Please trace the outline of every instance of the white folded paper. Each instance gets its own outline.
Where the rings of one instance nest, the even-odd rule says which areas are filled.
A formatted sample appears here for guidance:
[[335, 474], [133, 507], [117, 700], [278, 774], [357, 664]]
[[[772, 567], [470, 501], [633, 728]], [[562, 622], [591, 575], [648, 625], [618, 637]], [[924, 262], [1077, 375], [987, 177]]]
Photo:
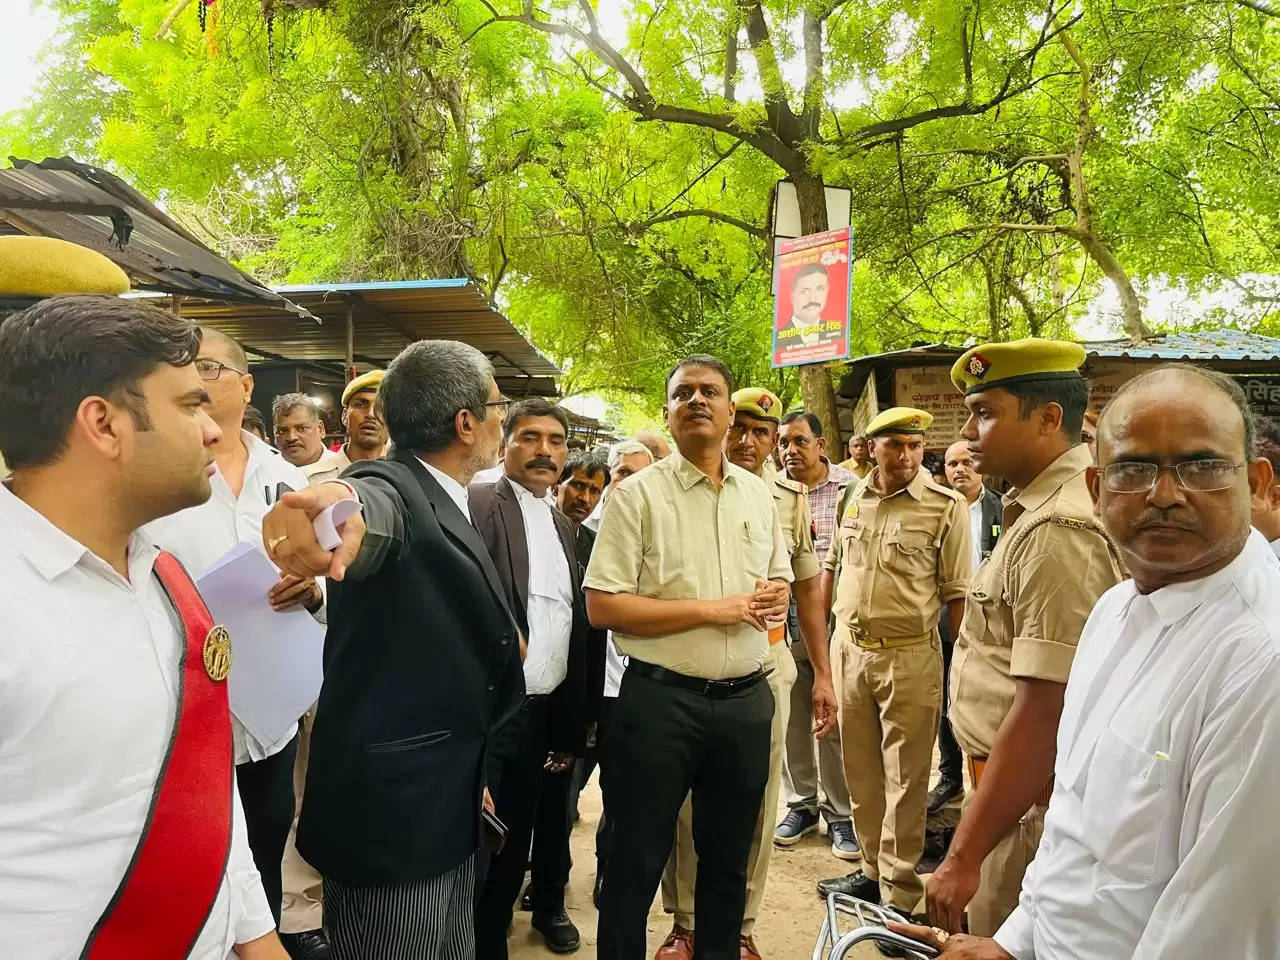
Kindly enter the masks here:
[[352, 516], [362, 511], [362, 506], [357, 500], [345, 499], [329, 506], [313, 519], [313, 528], [319, 545], [324, 549], [330, 551], [335, 550], [341, 543], [340, 527]]
[[232, 639], [232, 661], [228, 690], [231, 712], [261, 744], [276, 743], [316, 700], [321, 686], [324, 628], [301, 606], [277, 613], [267, 600], [270, 589], [280, 579], [280, 573], [257, 545], [242, 542], [213, 564], [196, 582], [215, 622], [227, 627]]

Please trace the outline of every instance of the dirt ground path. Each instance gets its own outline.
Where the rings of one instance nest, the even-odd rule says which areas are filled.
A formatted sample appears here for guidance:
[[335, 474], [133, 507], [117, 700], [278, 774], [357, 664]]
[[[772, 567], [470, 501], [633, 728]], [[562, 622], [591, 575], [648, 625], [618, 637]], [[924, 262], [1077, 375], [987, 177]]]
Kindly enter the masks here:
[[[806, 836], [797, 846], [787, 849], [775, 848], [761, 913], [756, 926], [756, 940], [764, 960], [811, 960], [824, 908], [816, 893], [816, 882], [822, 878], [840, 875], [858, 867], [835, 858], [824, 834]], [[590, 899], [595, 876], [594, 835], [601, 809], [600, 794], [594, 778], [580, 796], [580, 821], [575, 825], [571, 842], [573, 865], [565, 906], [581, 933], [582, 948], [571, 956], [579, 960], [596, 960], [596, 912]], [[509, 947], [512, 960], [551, 960], [555, 955], [547, 950], [540, 935], [530, 928], [529, 914], [517, 912]], [[671, 928], [671, 918], [663, 912], [660, 899], [656, 899], [648, 920], [650, 958]], [[847, 960], [878, 960], [880, 954], [872, 945], [851, 950]]]

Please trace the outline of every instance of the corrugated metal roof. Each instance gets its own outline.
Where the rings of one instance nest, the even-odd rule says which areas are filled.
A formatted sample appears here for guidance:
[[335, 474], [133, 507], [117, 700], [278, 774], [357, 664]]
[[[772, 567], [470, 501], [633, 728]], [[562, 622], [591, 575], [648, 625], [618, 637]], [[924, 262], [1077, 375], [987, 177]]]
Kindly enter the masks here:
[[1226, 361], [1272, 361], [1280, 359], [1280, 339], [1227, 328], [1191, 332], [1163, 334], [1137, 344], [1129, 340], [1095, 341], [1081, 341], [1090, 356], [1103, 358], [1151, 359], [1201, 361], [1221, 360]]
[[501, 388], [518, 395], [555, 393], [555, 380], [562, 372], [539, 352], [490, 301], [479, 287], [465, 278], [421, 280], [284, 286], [273, 288], [320, 319], [319, 325], [259, 304], [230, 304], [198, 299], [184, 299], [179, 309], [183, 315], [222, 330], [261, 356], [304, 361], [345, 361], [346, 351], [346, 316], [350, 308], [354, 327], [354, 357], [362, 362], [383, 367], [409, 343], [421, 339], [451, 339], [469, 343], [490, 357]]
[[247, 274], [230, 265], [126, 182], [108, 172], [67, 158], [48, 158], [38, 163], [11, 157], [12, 168], [0, 170], [0, 219], [20, 233], [58, 238], [93, 249], [115, 262], [129, 275], [135, 288], [253, 303], [265, 303], [302, 317], [306, 313]]

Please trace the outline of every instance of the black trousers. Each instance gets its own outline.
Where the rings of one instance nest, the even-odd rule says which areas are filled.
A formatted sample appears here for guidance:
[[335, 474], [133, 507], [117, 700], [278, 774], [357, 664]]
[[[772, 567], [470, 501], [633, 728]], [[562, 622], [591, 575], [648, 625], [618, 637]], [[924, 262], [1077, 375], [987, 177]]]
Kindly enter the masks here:
[[275, 923], [279, 926], [282, 903], [282, 860], [295, 809], [293, 773], [299, 741], [296, 735], [283, 749], [261, 761], [250, 761], [236, 766], [236, 775], [241, 802], [244, 812], [249, 846], [263, 885]]
[[940, 629], [943, 658], [943, 699], [938, 738], [940, 757], [939, 767], [942, 778], [962, 782], [962, 751], [954, 736], [948, 716], [949, 702], [949, 679], [954, 651], [954, 639], [949, 636], [948, 627], [943, 625], [947, 622], [947, 610], [944, 604]]
[[[609, 795], [609, 769], [611, 765], [607, 759], [610, 731], [615, 714], [617, 697], [604, 697], [601, 702], [599, 716], [597, 720], [594, 744], [589, 746], [584, 756], [576, 761], [573, 770], [573, 777], [567, 809], [569, 833], [571, 832], [581, 793], [597, 766], [600, 771], [599, 783], [602, 802], [602, 812], [596, 829], [596, 842], [597, 878], [604, 875], [613, 836]], [[537, 871], [536, 855], [533, 870]]]
[[556, 913], [562, 906], [568, 874], [567, 807], [571, 773], [549, 774], [543, 769], [550, 747], [550, 701], [545, 697], [530, 697], [495, 737], [498, 763], [490, 771], [489, 784], [497, 816], [509, 829], [502, 852], [490, 858], [476, 907], [476, 955], [479, 960], [504, 960], [507, 956], [507, 932], [529, 860], [532, 839], [534, 865], [541, 859], [547, 874], [534, 876], [534, 912]]
[[623, 678], [610, 757], [610, 811], [614, 826], [613, 844], [601, 893], [598, 950], [600, 960], [647, 960], [646, 927], [648, 914], [673, 844], [678, 816], [686, 796], [692, 793], [694, 846], [699, 858], [694, 896], [698, 905], [698, 927], [694, 953], [695, 960], [739, 960], [739, 932], [745, 908], [748, 856], [766, 786], [774, 699], [767, 682], [761, 681], [721, 699], [666, 684], [628, 669]]

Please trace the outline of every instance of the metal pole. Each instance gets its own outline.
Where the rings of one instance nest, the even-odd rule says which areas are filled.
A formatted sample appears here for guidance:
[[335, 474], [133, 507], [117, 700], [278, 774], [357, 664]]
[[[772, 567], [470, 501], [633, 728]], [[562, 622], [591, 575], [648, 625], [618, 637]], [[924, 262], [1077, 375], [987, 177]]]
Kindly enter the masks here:
[[349, 383], [354, 377], [354, 309], [352, 300], [349, 296], [346, 300], [345, 329], [345, 361], [344, 372], [345, 382]]
[[181, 317], [181, 307], [184, 297], [178, 294], [174, 294], [171, 298], [171, 314], [176, 317]]

